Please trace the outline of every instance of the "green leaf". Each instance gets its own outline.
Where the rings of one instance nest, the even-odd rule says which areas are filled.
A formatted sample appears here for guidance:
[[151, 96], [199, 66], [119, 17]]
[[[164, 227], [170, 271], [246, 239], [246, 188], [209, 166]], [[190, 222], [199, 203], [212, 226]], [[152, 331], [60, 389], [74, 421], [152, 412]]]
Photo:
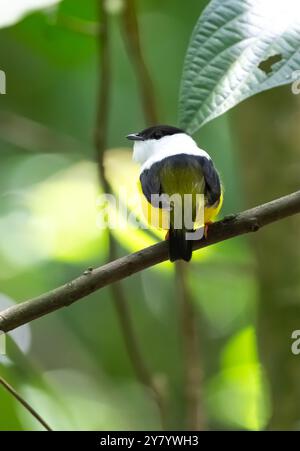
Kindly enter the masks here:
[[5, 4], [1, 5], [0, 28], [12, 25], [22, 19], [26, 15], [33, 11], [40, 9], [47, 8], [57, 4], [60, 0], [22, 0], [22, 2], [15, 0], [10, 0], [9, 2], [5, 2]]
[[229, 110], [243, 100], [255, 94], [268, 89], [293, 82], [300, 66], [300, 0], [286, 0], [282, 1], [264, 0], [212, 0], [199, 19], [193, 32], [186, 56], [181, 87], [179, 115], [180, 119], [180, 125], [191, 133], [195, 132], [204, 124]]
[[207, 407], [212, 417], [216, 420], [232, 428], [239, 428], [253, 430], [263, 430], [268, 422], [270, 414], [270, 409], [268, 388], [264, 373], [261, 368], [259, 363], [257, 349], [257, 338], [253, 326], [247, 326], [231, 338], [222, 350], [221, 367], [220, 372], [210, 379], [206, 387], [205, 394]]

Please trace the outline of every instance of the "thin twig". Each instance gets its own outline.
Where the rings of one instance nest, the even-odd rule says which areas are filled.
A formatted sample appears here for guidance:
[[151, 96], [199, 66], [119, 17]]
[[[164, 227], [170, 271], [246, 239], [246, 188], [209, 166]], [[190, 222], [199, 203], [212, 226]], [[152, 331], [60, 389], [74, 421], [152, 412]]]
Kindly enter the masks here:
[[184, 387], [185, 391], [186, 411], [186, 426], [188, 430], [204, 430], [204, 417], [202, 405], [201, 391], [202, 381], [202, 373], [200, 363], [199, 340], [197, 328], [197, 313], [194, 308], [193, 301], [187, 282], [187, 276], [186, 272], [188, 268], [187, 263], [179, 261], [175, 264], [176, 270], [177, 291], [181, 309], [181, 316], [183, 343], [183, 351], [185, 364], [184, 367], [185, 372], [184, 376], [185, 380]]
[[[20, 303], [0, 312], [0, 330], [6, 332], [52, 312], [63, 307], [68, 306], [80, 299], [102, 288], [162, 262], [168, 260], [168, 243], [164, 241], [139, 251], [117, 259], [91, 271], [86, 271], [80, 276], [68, 283], [30, 300]], [[293, 215], [300, 213], [300, 191], [298, 191], [270, 202], [231, 216], [210, 225], [208, 237], [194, 242], [194, 251], [247, 233], [254, 232], [267, 225]]]
[[46, 422], [36, 411], [15, 389], [2, 377], [0, 375], [0, 383], [10, 394], [14, 396], [17, 401], [22, 404], [27, 411], [48, 431], [53, 431], [50, 427]]
[[140, 89], [141, 100], [147, 125], [154, 125], [158, 123], [158, 115], [156, 106], [154, 86], [144, 58], [140, 41], [140, 36], [136, 8], [136, 4], [135, 0], [125, 0], [125, 5], [122, 16], [122, 19], [125, 40], [127, 47], [129, 56], [132, 61], [136, 76]]
[[[111, 88], [111, 69], [108, 40], [108, 20], [102, 0], [100, 0], [99, 6], [100, 10], [101, 30], [99, 37], [99, 61], [100, 65], [99, 70], [99, 89], [96, 130], [95, 135], [95, 145], [97, 153], [97, 159], [100, 182], [106, 193], [111, 193], [111, 188], [106, 178], [104, 166], [104, 153], [107, 146], [107, 135], [109, 115], [109, 103]], [[127, 353], [137, 378], [151, 393], [160, 413], [162, 427], [165, 428], [165, 414], [164, 403], [160, 393], [144, 360], [133, 326], [126, 297], [122, 286], [118, 281], [110, 286], [110, 288], [118, 317]], [[117, 243], [112, 233], [108, 229], [109, 243], [109, 253], [108, 260], [111, 261], [117, 259]]]
[[108, 20], [102, 0], [98, 0], [99, 8], [99, 14], [101, 25], [101, 33], [99, 34], [98, 45], [98, 60], [99, 64], [98, 73], [99, 80], [98, 89], [98, 96], [96, 114], [95, 139], [96, 157], [98, 165], [99, 177], [105, 191], [109, 189], [109, 185], [105, 177], [104, 165], [103, 163], [104, 155], [107, 145], [107, 134], [109, 119], [109, 106], [111, 90], [111, 64], [109, 52]]

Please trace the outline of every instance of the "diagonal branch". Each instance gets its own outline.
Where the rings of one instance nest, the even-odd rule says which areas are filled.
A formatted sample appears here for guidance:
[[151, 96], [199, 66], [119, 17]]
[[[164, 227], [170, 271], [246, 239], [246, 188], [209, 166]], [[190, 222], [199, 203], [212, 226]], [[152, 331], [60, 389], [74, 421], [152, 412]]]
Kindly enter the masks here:
[[[0, 330], [6, 332], [65, 306], [69, 306], [76, 301], [112, 283], [123, 279], [131, 275], [162, 262], [168, 259], [168, 246], [166, 242], [161, 242], [132, 254], [123, 257], [108, 263], [92, 271], [86, 271], [82, 275], [70, 282], [38, 297], [8, 308], [0, 313]], [[300, 213], [300, 190], [289, 195], [277, 199], [270, 202], [229, 217], [210, 226], [208, 238], [199, 241], [195, 241], [194, 250], [203, 248], [246, 233], [254, 232], [271, 223], [296, 214]]]
[[12, 387], [4, 378], [0, 376], [0, 384], [22, 405], [46, 430], [51, 431], [53, 430], [50, 427], [46, 422], [30, 404]]

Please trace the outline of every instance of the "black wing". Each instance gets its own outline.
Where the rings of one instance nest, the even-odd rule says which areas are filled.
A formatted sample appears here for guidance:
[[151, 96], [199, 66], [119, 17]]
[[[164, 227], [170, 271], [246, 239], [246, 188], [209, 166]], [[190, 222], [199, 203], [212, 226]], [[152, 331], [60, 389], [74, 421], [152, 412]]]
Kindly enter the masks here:
[[[214, 205], [220, 198], [221, 194], [221, 185], [219, 176], [213, 164], [212, 160], [202, 156], [193, 156], [185, 154], [175, 156], [166, 158], [164, 161], [165, 162], [171, 159], [174, 162], [176, 161], [183, 165], [182, 158], [183, 155], [185, 159], [184, 162], [185, 165], [189, 159], [194, 166], [198, 164], [205, 180], [205, 196], [207, 201], [207, 205], [210, 206]], [[140, 180], [143, 193], [150, 204], [151, 202], [151, 195], [162, 195], [162, 189], [160, 177], [160, 171], [162, 162], [158, 162], [153, 164], [150, 168], [143, 171], [140, 176]]]
[[201, 168], [205, 181], [205, 194], [207, 201], [208, 206], [212, 206], [220, 199], [221, 193], [221, 184], [219, 175], [213, 164], [212, 160], [204, 157], [201, 157]]
[[150, 204], [151, 202], [151, 195], [160, 195], [161, 193], [161, 184], [159, 174], [159, 168], [157, 164], [153, 164], [149, 169], [146, 169], [141, 173], [140, 178], [141, 185], [143, 193], [147, 199]]

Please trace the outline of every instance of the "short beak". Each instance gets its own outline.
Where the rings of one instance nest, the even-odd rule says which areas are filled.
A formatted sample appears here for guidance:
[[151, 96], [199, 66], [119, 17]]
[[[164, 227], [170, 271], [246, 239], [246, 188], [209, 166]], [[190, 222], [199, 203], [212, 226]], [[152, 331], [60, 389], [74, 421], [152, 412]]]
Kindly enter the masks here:
[[132, 133], [134, 134], [130, 134], [126, 136], [127, 139], [135, 141], [143, 141], [143, 137], [141, 136], [137, 133]]

